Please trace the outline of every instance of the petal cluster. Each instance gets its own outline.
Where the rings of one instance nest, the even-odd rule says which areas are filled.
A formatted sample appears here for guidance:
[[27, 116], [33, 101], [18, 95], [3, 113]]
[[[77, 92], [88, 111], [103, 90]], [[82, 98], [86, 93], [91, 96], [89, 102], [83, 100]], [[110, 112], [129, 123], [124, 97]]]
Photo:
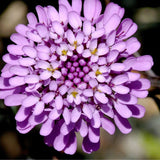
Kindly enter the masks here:
[[[27, 15], [28, 25], [19, 24], [16, 28], [17, 33], [14, 33], [10, 39], [15, 43], [8, 46], [8, 53], [3, 56], [3, 60], [7, 63], [2, 70], [0, 81], [0, 98], [4, 100], [5, 105], [10, 106], [20, 106], [15, 118], [17, 122], [17, 130], [23, 134], [28, 132], [37, 125], [41, 124], [40, 135], [45, 136], [45, 143], [59, 151], [63, 151], [67, 154], [75, 154], [77, 147], [76, 131], [83, 137], [82, 148], [84, 152], [89, 153], [97, 150], [100, 145], [100, 128], [102, 128], [112, 135], [115, 131], [115, 126], [117, 126], [121, 132], [125, 134], [129, 133], [132, 129], [127, 118], [133, 117], [140, 118], [144, 116], [145, 110], [143, 106], [137, 104], [137, 98], [146, 98], [150, 84], [149, 80], [140, 77], [140, 73], [132, 71], [145, 71], [150, 69], [153, 64], [152, 58], [148, 55], [137, 57], [133, 55], [140, 48], [140, 44], [136, 37], [130, 37], [137, 31], [137, 26], [129, 17], [122, 20], [125, 10], [115, 3], [109, 3], [106, 7], [104, 13], [101, 13], [102, 7], [100, 0], [85, 0], [83, 5], [81, 0], [72, 0], [72, 5], [66, 0], [59, 0], [59, 7], [58, 11], [52, 6], [43, 7], [38, 5], [36, 8], [38, 19], [32, 12]], [[83, 12], [84, 18], [80, 13]]]

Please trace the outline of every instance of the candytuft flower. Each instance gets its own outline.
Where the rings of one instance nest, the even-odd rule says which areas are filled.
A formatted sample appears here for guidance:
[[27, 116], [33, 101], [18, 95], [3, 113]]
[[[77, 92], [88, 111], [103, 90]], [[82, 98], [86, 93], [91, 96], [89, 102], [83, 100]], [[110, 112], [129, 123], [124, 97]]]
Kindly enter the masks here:
[[[83, 137], [82, 148], [84, 152], [89, 153], [98, 150], [100, 143], [100, 128], [102, 128], [112, 135], [115, 131], [116, 125], [122, 133], [127, 134], [132, 130], [128, 120], [129, 117], [140, 118], [144, 116], [145, 110], [143, 106], [137, 104], [137, 98], [143, 98], [147, 96], [150, 85], [149, 80], [140, 77], [140, 74], [131, 70], [144, 71], [151, 69], [153, 62], [152, 58], [148, 55], [137, 57], [133, 55], [140, 47], [140, 44], [136, 37], [130, 37], [137, 31], [137, 26], [132, 20], [128, 18], [121, 20], [124, 14], [124, 9], [114, 3], [109, 3], [106, 8], [103, 14], [101, 14], [102, 7], [99, 0], [85, 0], [83, 4], [81, 0], [72, 0], [72, 5], [66, 0], [59, 0], [59, 10], [57, 11], [54, 7], [50, 6], [45, 7], [39, 6], [36, 7], [38, 18], [32, 13], [27, 14], [28, 25], [19, 24], [16, 28], [17, 33], [15, 33], [11, 36], [11, 40], [15, 43], [8, 46], [8, 53], [2, 57], [6, 64], [2, 70], [0, 81], [0, 98], [4, 100], [5, 105], [10, 106], [20, 106], [15, 118], [17, 122], [17, 130], [23, 134], [28, 132], [37, 125], [41, 124], [40, 135], [45, 136], [45, 143], [59, 151], [63, 151], [67, 154], [75, 154], [77, 147], [76, 131]], [[83, 6], [83, 13], [84, 17], [81, 16], [82, 4]]]

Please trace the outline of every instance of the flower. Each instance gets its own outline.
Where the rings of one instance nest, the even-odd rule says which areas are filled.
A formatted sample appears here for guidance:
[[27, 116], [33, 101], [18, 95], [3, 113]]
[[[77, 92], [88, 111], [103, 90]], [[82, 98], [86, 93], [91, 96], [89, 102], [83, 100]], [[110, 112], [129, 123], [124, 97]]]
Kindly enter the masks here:
[[102, 7], [99, 0], [85, 0], [83, 6], [83, 13], [84, 17], [81, 16], [82, 4], [82, 0], [72, 0], [72, 5], [66, 0], [59, 0], [59, 10], [57, 11], [54, 7], [50, 6], [45, 7], [39, 6], [36, 7], [38, 18], [32, 13], [27, 14], [28, 21], [28, 25], [19, 24], [16, 28], [17, 33], [12, 34], [11, 39], [15, 44], [8, 45], [8, 53], [2, 57], [6, 64], [2, 70], [0, 81], [0, 98], [4, 100], [5, 105], [10, 106], [20, 106], [15, 118], [17, 122], [17, 130], [21, 133], [25, 134], [37, 125], [41, 124], [40, 135], [45, 136], [45, 143], [59, 151], [63, 151], [67, 154], [75, 154], [77, 147], [76, 131], [83, 137], [82, 148], [84, 152], [89, 153], [98, 150], [100, 143], [100, 128], [102, 128], [112, 135], [115, 131], [115, 126], [117, 126], [121, 132], [125, 134], [129, 133], [132, 129], [127, 118], [133, 117], [140, 118], [144, 116], [145, 110], [143, 106], [137, 104], [137, 98], [146, 98], [150, 84], [149, 80], [140, 77], [140, 73], [131, 71], [147, 71], [152, 67], [153, 63], [152, 57], [148, 55], [137, 57], [133, 55], [140, 47], [140, 44], [136, 37], [130, 37], [137, 31], [137, 25], [129, 18], [122, 19], [125, 10], [115, 3], [109, 3], [105, 9], [104, 14], [101, 14]]

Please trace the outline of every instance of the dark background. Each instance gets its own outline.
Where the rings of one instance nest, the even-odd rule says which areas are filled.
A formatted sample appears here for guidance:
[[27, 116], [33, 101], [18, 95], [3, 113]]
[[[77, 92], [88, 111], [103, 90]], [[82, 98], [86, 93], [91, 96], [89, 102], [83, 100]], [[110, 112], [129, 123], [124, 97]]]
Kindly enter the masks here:
[[[140, 159], [147, 158], [156, 158], [160, 159], [160, 155], [159, 151], [160, 145], [160, 133], [159, 129], [160, 125], [159, 110], [159, 102], [160, 88], [159, 84], [160, 68], [160, 39], [159, 41], [160, 33], [160, 0], [111, 0], [114, 2], [125, 8], [126, 12], [124, 17], [132, 18], [138, 25], [139, 29], [135, 35], [143, 45], [139, 51], [140, 56], [148, 54], [152, 56], [154, 60], [154, 65], [151, 72], [147, 73], [142, 73], [151, 80], [152, 84], [149, 96], [149, 99], [145, 99], [144, 101], [139, 101], [147, 108], [146, 116], [141, 120], [133, 120], [131, 121], [133, 128], [132, 134], [127, 135], [123, 135], [118, 131], [114, 136], [110, 136], [106, 133], [102, 131], [101, 147], [99, 151], [90, 155], [84, 154], [79, 148], [77, 153], [73, 156], [68, 156], [62, 153], [57, 152], [52, 148], [45, 145], [43, 141], [43, 137], [39, 137], [39, 132], [37, 128], [25, 135], [19, 134], [16, 130], [16, 126], [14, 116], [17, 108], [8, 108], [3, 105], [3, 101], [0, 101], [0, 159], [74, 159], [95, 159], [102, 158], [100, 159], [129, 158], [136, 158]], [[21, 1], [7, 0], [1, 0], [0, 5], [0, 58], [6, 53], [7, 45], [11, 43], [9, 36], [16, 31], [14, 29], [17, 24], [22, 23], [27, 24], [26, 17], [27, 12], [35, 12], [36, 5], [41, 5], [43, 6], [52, 5], [58, 8], [58, 0], [25, 0]], [[101, 0], [103, 5], [103, 11], [106, 5], [110, 0], [103, 1]], [[4, 64], [2, 60], [0, 59], [0, 67], [1, 69]], [[10, 20], [14, 21], [12, 24]]]

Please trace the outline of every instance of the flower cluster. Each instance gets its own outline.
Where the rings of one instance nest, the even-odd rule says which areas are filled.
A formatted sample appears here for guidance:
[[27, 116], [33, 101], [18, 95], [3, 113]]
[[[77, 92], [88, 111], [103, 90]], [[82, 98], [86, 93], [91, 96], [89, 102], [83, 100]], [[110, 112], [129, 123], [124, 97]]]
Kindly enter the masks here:
[[[72, 5], [66, 0], [59, 0], [59, 8], [58, 12], [53, 6], [44, 7], [40, 6], [36, 7], [38, 18], [32, 13], [27, 14], [28, 25], [19, 24], [16, 28], [17, 33], [12, 34], [11, 39], [15, 44], [8, 45], [8, 53], [3, 56], [3, 60], [7, 63], [2, 70], [0, 81], [0, 98], [4, 100], [5, 105], [10, 106], [20, 106], [15, 118], [17, 122], [17, 130], [23, 134], [28, 132], [37, 125], [41, 124], [40, 135], [45, 136], [45, 143], [59, 151], [63, 151], [67, 154], [75, 154], [77, 147], [76, 131], [83, 137], [82, 148], [84, 152], [89, 153], [97, 150], [100, 145], [100, 128], [102, 128], [112, 135], [115, 131], [116, 125], [122, 133], [127, 134], [132, 130], [128, 120], [129, 117], [139, 118], [143, 117], [145, 110], [143, 106], [137, 104], [137, 98], [145, 98], [148, 93], [147, 89], [151, 86], [149, 80], [140, 77], [139, 73], [133, 71], [147, 71], [153, 66], [153, 59], [148, 55], [137, 57], [133, 55], [140, 47], [140, 42], [134, 37], [130, 37], [137, 31], [137, 26], [132, 20], [128, 18], [121, 20], [124, 14], [124, 9], [114, 3], [108, 3], [103, 14], [101, 14], [102, 7], [100, 0], [85, 0], [83, 4], [81, 0], [72, 0]], [[82, 4], [83, 6], [83, 13], [84, 17], [81, 16]]]

